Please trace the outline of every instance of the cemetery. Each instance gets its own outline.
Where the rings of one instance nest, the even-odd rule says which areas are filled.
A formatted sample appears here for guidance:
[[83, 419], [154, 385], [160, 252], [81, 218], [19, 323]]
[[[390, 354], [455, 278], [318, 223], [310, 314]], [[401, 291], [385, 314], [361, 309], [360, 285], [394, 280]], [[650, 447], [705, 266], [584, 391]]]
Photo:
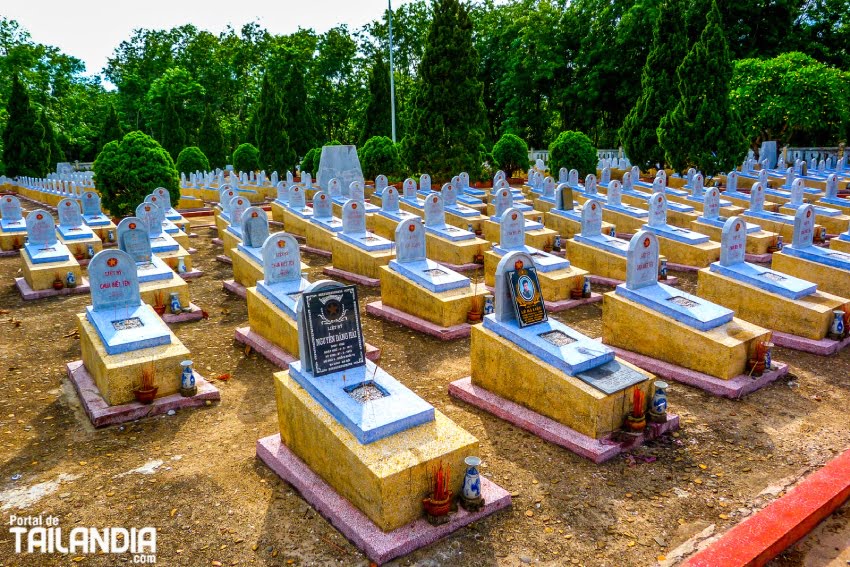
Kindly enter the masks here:
[[378, 7], [369, 2], [300, 7], [277, 19], [266, 5], [220, 7], [194, 22], [181, 3], [155, 12], [164, 29], [145, 28], [141, 5], [110, 12], [119, 42], [77, 5], [51, 7], [52, 29], [31, 4], [15, 3], [1, 19], [0, 224], [0, 505], [9, 524], [0, 565], [208, 565], [507, 566], [802, 567], [850, 565], [850, 446], [846, 428], [850, 388], [850, 106], [846, 41], [850, 15], [841, 2], [772, 5], [666, 2], [628, 3], [412, 0]]

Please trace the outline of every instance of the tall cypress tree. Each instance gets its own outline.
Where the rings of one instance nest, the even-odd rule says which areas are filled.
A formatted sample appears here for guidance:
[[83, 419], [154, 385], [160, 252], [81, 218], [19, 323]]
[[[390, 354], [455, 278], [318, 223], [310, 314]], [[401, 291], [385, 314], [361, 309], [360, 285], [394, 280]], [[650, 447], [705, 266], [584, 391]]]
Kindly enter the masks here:
[[180, 152], [186, 145], [186, 135], [185, 131], [180, 123], [180, 119], [169, 95], [164, 105], [164, 111], [162, 119], [162, 129], [158, 140], [162, 146], [175, 161]]
[[675, 108], [664, 116], [657, 130], [660, 145], [664, 149], [667, 162], [675, 169], [681, 172], [693, 166], [707, 175], [730, 170], [743, 156], [747, 148], [747, 142], [742, 131], [739, 118], [730, 106], [729, 87], [733, 69], [728, 43], [722, 27], [722, 19], [716, 2], [712, 0], [711, 8], [706, 17], [706, 25], [698, 42], [694, 44], [676, 71], [679, 99]]
[[454, 0], [436, 0], [433, 5], [433, 16], [428, 33], [423, 57], [419, 67], [419, 83], [411, 111], [410, 130], [402, 142], [406, 162], [414, 171], [427, 172], [443, 177], [466, 170], [475, 176], [480, 170], [479, 149], [483, 141], [486, 115], [483, 100], [483, 86], [478, 78], [479, 56], [472, 42], [473, 28], [467, 7]]
[[388, 136], [391, 132], [391, 106], [389, 65], [380, 56], [374, 63], [370, 72], [368, 84], [369, 92], [369, 101], [366, 108], [363, 127], [360, 138], [360, 145], [364, 145], [366, 141], [375, 136]]
[[287, 130], [287, 118], [284, 112], [284, 106], [280, 96], [272, 86], [270, 76], [267, 72], [263, 78], [260, 96], [260, 102], [257, 110], [256, 135], [259, 151], [260, 167], [268, 172], [275, 171], [286, 171], [294, 168], [296, 157], [295, 152], [290, 146], [290, 140]]
[[30, 103], [29, 97], [24, 86], [17, 75], [13, 75], [12, 86], [10, 95], [6, 108], [8, 119], [3, 135], [3, 159], [6, 169], [6, 175], [11, 177], [24, 176], [42, 177], [47, 172], [45, 168], [50, 150], [44, 143], [44, 129], [40, 122], [37, 114]]
[[199, 131], [199, 135], [198, 145], [207, 157], [212, 168], [222, 168], [225, 166], [228, 152], [221, 127], [217, 118], [213, 113], [209, 105], [207, 105], [204, 114]]
[[658, 141], [657, 128], [664, 116], [675, 107], [678, 100], [677, 91], [673, 87], [676, 68], [680, 65], [688, 50], [688, 42], [682, 14], [685, 6], [681, 0], [665, 0], [661, 5], [653, 30], [652, 46], [642, 71], [641, 82], [642, 91], [635, 104], [625, 119], [619, 133], [626, 153], [631, 162], [644, 170], [665, 162], [665, 154]]
[[[268, 70], [275, 85], [275, 89], [279, 90], [282, 104], [282, 112], [288, 125], [289, 144], [297, 156], [303, 156], [311, 149], [319, 144], [318, 126], [312, 109], [312, 105], [308, 98], [305, 79], [306, 67], [302, 57], [290, 47], [279, 47], [269, 60]], [[259, 130], [255, 120], [255, 133]]]
[[53, 126], [48, 119], [46, 114], [46, 110], [43, 107], [38, 121], [44, 130], [44, 145], [47, 150], [45, 157], [46, 172], [54, 171], [57, 163], [65, 159], [64, 153], [58, 143]]
[[122, 141], [124, 134], [117, 112], [111, 103], [107, 112], [102, 130], [98, 139], [98, 143], [99, 149], [102, 149], [104, 145], [111, 141]]

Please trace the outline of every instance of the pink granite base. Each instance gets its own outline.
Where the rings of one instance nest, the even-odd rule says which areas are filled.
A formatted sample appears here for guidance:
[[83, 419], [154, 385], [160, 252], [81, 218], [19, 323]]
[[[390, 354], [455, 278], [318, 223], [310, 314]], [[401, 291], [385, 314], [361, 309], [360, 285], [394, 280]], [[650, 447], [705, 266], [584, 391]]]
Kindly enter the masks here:
[[284, 227], [284, 223], [279, 221], [269, 220], [269, 225], [272, 227], [283, 229]]
[[660, 377], [697, 387], [715, 395], [732, 399], [738, 399], [765, 386], [786, 375], [790, 369], [787, 364], [774, 361], [772, 365], [772, 370], [764, 373], [759, 377], [753, 377], [743, 374], [728, 380], [718, 378], [650, 357], [615, 347], [611, 347], [615, 352], [617, 356], [631, 363]]
[[72, 295], [89, 293], [90, 287], [88, 279], [82, 276], [80, 284], [73, 288], [64, 288], [60, 290], [49, 289], [47, 290], [33, 290], [29, 285], [24, 278], [15, 278], [15, 284], [24, 300], [34, 300], [57, 296]]
[[197, 251], [197, 249], [195, 248], [188, 248], [187, 251], [188, 254], [192, 255], [196, 253]]
[[212, 244], [216, 246], [223, 246], [223, 240], [220, 238], [216, 238], [218, 237], [211, 239]]
[[219, 262], [223, 263], [227, 265], [232, 265], [232, 259], [227, 256], [223, 254], [219, 255], [217, 255], [215, 259]]
[[246, 288], [239, 283], [234, 280], [223, 280], [223, 289], [230, 292], [235, 294], [243, 299], [246, 299], [247, 291], [246, 293]]
[[[235, 340], [252, 348], [271, 362], [282, 369], [287, 369], [290, 362], [299, 359], [280, 347], [274, 344], [252, 330], [248, 325], [235, 330]], [[365, 342], [366, 358], [376, 363], [379, 362], [381, 355], [381, 349]]]
[[472, 405], [488, 412], [547, 441], [563, 447], [596, 463], [602, 463], [625, 451], [632, 449], [648, 441], [679, 428], [679, 416], [668, 413], [666, 423], [649, 423], [643, 434], [632, 437], [627, 441], [616, 441], [610, 435], [599, 439], [594, 439], [560, 423], [472, 383], [471, 378], [467, 377], [450, 383], [449, 394]]
[[323, 273], [328, 276], [337, 277], [361, 285], [369, 287], [380, 287], [380, 280], [361, 275], [335, 268], [332, 265], [327, 267], [323, 268]]
[[[592, 284], [600, 285], [608, 287], [615, 287], [626, 282], [620, 280], [593, 275], [588, 276]], [[679, 282], [678, 278], [673, 276], [668, 276], [666, 280], [659, 280], [659, 282], [669, 286], [678, 286]]]
[[691, 266], [682, 264], [673, 263], [668, 261], [667, 266], [668, 270], [683, 272], [698, 272], [701, 268], [695, 266]]
[[0, 251], [0, 258], [11, 257], [18, 257], [20, 254], [19, 250], [2, 250], [4, 251]]
[[429, 335], [445, 341], [468, 337], [470, 335], [471, 325], [465, 323], [448, 327], [442, 327], [431, 322], [391, 307], [385, 306], [379, 301], [366, 304], [366, 312], [371, 315], [391, 322], [400, 324], [412, 329]]
[[581, 306], [602, 301], [603, 297], [602, 295], [595, 293], [591, 293], [591, 297], [573, 300], [574, 299], [568, 299], [557, 301], [544, 301], [547, 312], [558, 312], [567, 310]]
[[177, 323], [189, 322], [201, 320], [203, 317], [203, 310], [191, 302], [189, 306], [190, 310], [179, 314], [166, 313], [162, 315], [163, 321], [168, 324]]
[[458, 265], [445, 262], [440, 262], [436, 262], [456, 272], [462, 273], [473, 272], [479, 270], [483, 270], [483, 265], [474, 263], [467, 263]]
[[218, 389], [208, 382], [195, 371], [194, 375], [198, 393], [192, 397], [184, 397], [177, 393], [156, 399], [150, 404], [143, 404], [136, 402], [113, 406], [109, 406], [101, 396], [94, 381], [81, 360], [66, 364], [67, 375], [78, 394], [83, 407], [94, 427], [102, 427], [167, 413], [168, 411], [205, 405], [209, 401], [220, 401], [220, 393]]
[[764, 254], [745, 254], [745, 261], [752, 263], [762, 263], [769, 264], [771, 263], [773, 254], [771, 253], [766, 253]]
[[200, 270], [195, 268], [195, 269], [186, 272], [182, 274], [178, 274], [182, 279], [187, 280], [196, 279], [203, 276], [204, 272]]
[[280, 441], [280, 435], [276, 434], [257, 441], [257, 456], [279, 476], [294, 487], [307, 502], [371, 560], [380, 565], [431, 544], [472, 523], [511, 505], [511, 497], [508, 492], [485, 477], [481, 476], [481, 491], [486, 503], [478, 512], [469, 512], [459, 507], [447, 523], [437, 526], [432, 525], [423, 517], [391, 532], [384, 532], [326, 483]]
[[303, 252], [306, 252], [311, 254], [320, 256], [325, 257], [332, 257], [332, 252], [323, 249], [315, 248], [305, 245], [301, 245], [300, 247]]
[[772, 342], [778, 346], [791, 349], [823, 356], [828, 356], [836, 353], [850, 344], [850, 335], [841, 341], [837, 341], [826, 338], [819, 340], [810, 339], [795, 335], [773, 331], [772, 338]]

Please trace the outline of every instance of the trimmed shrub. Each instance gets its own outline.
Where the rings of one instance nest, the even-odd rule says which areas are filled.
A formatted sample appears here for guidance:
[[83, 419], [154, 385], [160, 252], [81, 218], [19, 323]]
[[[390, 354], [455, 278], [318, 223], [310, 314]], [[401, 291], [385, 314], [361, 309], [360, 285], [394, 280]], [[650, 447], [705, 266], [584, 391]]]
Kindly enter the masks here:
[[373, 179], [378, 175], [383, 174], [389, 176], [394, 176], [402, 171], [402, 165], [398, 147], [393, 143], [391, 139], [385, 136], [372, 136], [363, 146], [358, 152], [362, 170], [366, 179]]
[[188, 174], [198, 171], [206, 172], [210, 170], [210, 165], [208, 159], [199, 147], [195, 146], [190, 146], [183, 149], [178, 156], [176, 166], [178, 172]]
[[570, 169], [576, 169], [581, 177], [596, 172], [596, 164], [598, 163], [597, 150], [586, 135], [577, 131], [564, 131], [549, 145], [549, 158], [548, 167], [551, 172], [557, 172], [563, 167]]
[[514, 134], [505, 133], [493, 147], [492, 156], [498, 168], [504, 171], [511, 178], [516, 170], [525, 170], [529, 161], [528, 156], [528, 147], [525, 141]]
[[242, 172], [248, 172], [260, 170], [259, 161], [259, 150], [253, 145], [249, 143], [243, 143], [234, 150], [233, 155], [233, 165], [236, 170]]

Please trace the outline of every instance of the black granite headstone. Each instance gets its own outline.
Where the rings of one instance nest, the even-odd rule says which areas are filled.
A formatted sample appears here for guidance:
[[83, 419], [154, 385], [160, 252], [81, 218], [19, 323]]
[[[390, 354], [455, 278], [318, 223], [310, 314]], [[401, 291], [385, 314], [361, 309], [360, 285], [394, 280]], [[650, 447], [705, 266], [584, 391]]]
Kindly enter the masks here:
[[522, 328], [546, 321], [547, 315], [535, 267], [527, 267], [523, 266], [506, 273], [508, 281], [512, 300], [516, 314], [518, 324]]
[[365, 349], [359, 313], [356, 285], [303, 293], [303, 298], [307, 328], [307, 349], [314, 376], [321, 376], [365, 365]]

